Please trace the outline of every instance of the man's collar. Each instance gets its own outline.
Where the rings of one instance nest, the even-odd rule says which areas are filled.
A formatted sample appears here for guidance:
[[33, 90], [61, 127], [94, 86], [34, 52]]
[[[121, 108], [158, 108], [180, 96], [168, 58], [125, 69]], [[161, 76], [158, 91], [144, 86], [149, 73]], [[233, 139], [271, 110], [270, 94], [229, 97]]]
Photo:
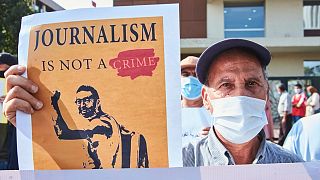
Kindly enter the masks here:
[[220, 164], [223, 165], [228, 165], [229, 161], [229, 157], [226, 155], [228, 152], [229, 156], [230, 154], [228, 151], [220, 141], [217, 137], [214, 131], [214, 128], [212, 127], [209, 132], [208, 137], [208, 146], [211, 156], [212, 154], [211, 160], [218, 158], [214, 156], [219, 156], [223, 158], [224, 164]]
[[[214, 131], [214, 128], [212, 127], [209, 132], [208, 137], [208, 147], [211, 155], [212, 155], [211, 159], [212, 158], [214, 158], [213, 156], [214, 156], [218, 154], [217, 153], [221, 156], [225, 157], [226, 159], [225, 165], [226, 165], [230, 162], [227, 161], [234, 161], [232, 156], [231, 154], [220, 141], [216, 135]], [[258, 137], [260, 141], [260, 145], [258, 150], [254, 162], [253, 160], [253, 164], [257, 163], [259, 160], [263, 158], [266, 150], [266, 137], [263, 129], [259, 132]]]
[[260, 144], [259, 148], [257, 152], [257, 154], [254, 161], [253, 160], [253, 164], [257, 163], [258, 161], [264, 157], [266, 149], [266, 136], [264, 131], [263, 129], [259, 132], [258, 137], [260, 141]]

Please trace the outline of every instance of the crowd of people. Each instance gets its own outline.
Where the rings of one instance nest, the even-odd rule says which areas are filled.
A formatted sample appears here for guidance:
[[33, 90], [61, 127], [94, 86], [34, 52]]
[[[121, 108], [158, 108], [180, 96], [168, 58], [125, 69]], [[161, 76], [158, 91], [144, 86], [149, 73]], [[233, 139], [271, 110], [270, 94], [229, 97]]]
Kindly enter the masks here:
[[320, 112], [320, 101], [318, 92], [316, 88], [312, 86], [306, 86], [306, 94], [303, 90], [303, 86], [299, 83], [294, 86], [294, 94], [291, 98], [288, 92], [287, 92], [284, 84], [280, 84], [277, 88], [278, 92], [280, 96], [278, 107], [278, 112], [280, 116], [280, 127], [279, 142], [278, 144], [300, 156], [306, 161], [320, 160], [320, 141], [315, 138], [320, 128], [320, 121], [318, 113]]
[[[192, 166], [224, 165], [245, 164], [290, 163], [320, 160], [320, 141], [317, 134], [320, 127], [320, 114], [319, 95], [316, 88], [309, 85], [304, 93], [302, 85], [298, 84], [294, 86], [295, 95], [291, 97], [287, 91], [284, 84], [278, 85], [277, 90], [280, 95], [278, 107], [278, 111], [280, 118], [280, 132], [278, 144], [275, 143], [274, 131], [269, 94], [270, 89], [266, 69], [271, 60], [271, 54], [266, 48], [252, 41], [241, 39], [225, 39], [208, 47], [199, 57], [188, 57], [181, 61], [181, 108], [199, 108], [200, 113], [207, 113], [205, 117], [210, 119], [211, 125], [201, 129], [202, 138], [193, 143], [183, 147], [183, 166]], [[11, 134], [5, 134], [12, 138], [6, 146], [8, 150], [1, 160], [1, 169], [18, 169], [18, 161], [16, 153], [16, 141], [15, 133], [16, 111], [20, 110], [26, 113], [32, 113], [41, 109], [44, 104], [33, 96], [38, 90], [36, 84], [21, 75], [26, 71], [26, 67], [15, 65], [10, 67], [5, 73], [7, 88], [7, 94], [4, 100], [3, 108], [4, 114], [12, 128]]]
[[[184, 166], [218, 165], [261, 163], [295, 162], [320, 160], [320, 141], [316, 138], [320, 122], [319, 115], [313, 115], [319, 113], [319, 95], [316, 88], [312, 86], [308, 86], [305, 94], [301, 84], [296, 84], [294, 87], [295, 94], [291, 97], [284, 84], [280, 84], [277, 88], [279, 94], [278, 113], [280, 120], [280, 129], [279, 138], [277, 143], [279, 146], [275, 145], [274, 129], [273, 120], [271, 113], [271, 103], [267, 95], [256, 98], [263, 89], [265, 85], [263, 81], [267, 79], [265, 69], [270, 61], [268, 53], [264, 53], [262, 49], [256, 49], [260, 45], [247, 43], [241, 40], [226, 40], [213, 45], [203, 52], [199, 58], [189, 56], [181, 61], [181, 102], [182, 108], [193, 108], [198, 107], [199, 111], [205, 107], [213, 119], [211, 127], [203, 127], [199, 134], [206, 136], [194, 145], [191, 143], [183, 147], [183, 160]], [[264, 100], [263, 116], [255, 119], [257, 121], [249, 123], [249, 119], [258, 111], [262, 111], [262, 109], [257, 109], [258, 104], [257, 99]], [[244, 64], [250, 58], [258, 60], [263, 70], [257, 72], [247, 67], [250, 63]], [[259, 78], [254, 76], [252, 72], [263, 74]], [[190, 63], [187, 69], [185, 64], [192, 60], [198, 64]], [[254, 137], [260, 138], [260, 143], [254, 143]], [[275, 155], [280, 155], [278, 158], [268, 154], [266, 151]], [[262, 152], [267, 153], [262, 156], [269, 158], [259, 158]], [[185, 94], [193, 94], [192, 98], [188, 98]], [[269, 93], [269, 86], [267, 82], [266, 92]], [[185, 73], [185, 71], [197, 71], [194, 73]], [[202, 89], [199, 88], [200, 81], [203, 85]], [[211, 97], [209, 96], [210, 88], [212, 88]], [[272, 144], [263, 141], [268, 139]], [[250, 78], [257, 81], [249, 82]], [[209, 84], [210, 77], [213, 85]], [[258, 150], [253, 147], [259, 146]], [[193, 79], [188, 81], [184, 79]], [[218, 82], [215, 88], [215, 82]], [[217, 99], [211, 99], [212, 96]], [[242, 152], [240, 155], [236, 152]], [[264, 80], [260, 79], [264, 76]], [[190, 117], [186, 120], [190, 121]], [[198, 81], [194, 78], [199, 78]]]

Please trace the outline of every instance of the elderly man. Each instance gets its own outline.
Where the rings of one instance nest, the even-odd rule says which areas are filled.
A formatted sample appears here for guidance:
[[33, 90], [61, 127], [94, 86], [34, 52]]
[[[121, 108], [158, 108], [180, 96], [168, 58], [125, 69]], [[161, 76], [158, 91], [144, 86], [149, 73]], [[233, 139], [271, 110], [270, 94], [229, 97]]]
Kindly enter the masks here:
[[225, 165], [242, 164], [250, 164], [255, 163], [259, 164], [274, 163], [286, 163], [299, 162], [303, 161], [302, 159], [279, 146], [266, 141], [265, 135], [262, 129], [267, 122], [265, 111], [266, 101], [268, 98], [268, 84], [265, 70], [270, 61], [271, 56], [268, 50], [262, 46], [251, 41], [240, 39], [227, 39], [213, 45], [204, 51], [200, 57], [196, 70], [199, 81], [205, 85], [202, 89], [202, 96], [204, 105], [211, 113], [213, 120], [212, 127], [208, 136], [198, 142], [193, 151], [188, 154], [184, 159], [184, 164], [191, 166]]

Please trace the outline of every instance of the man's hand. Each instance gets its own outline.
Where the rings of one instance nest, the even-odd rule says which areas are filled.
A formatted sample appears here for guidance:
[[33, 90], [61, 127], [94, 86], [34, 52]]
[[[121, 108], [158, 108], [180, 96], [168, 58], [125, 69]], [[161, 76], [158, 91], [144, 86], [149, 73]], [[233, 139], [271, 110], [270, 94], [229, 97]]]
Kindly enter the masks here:
[[26, 70], [26, 67], [18, 65], [13, 65], [5, 72], [5, 76], [7, 88], [7, 94], [4, 100], [3, 108], [4, 114], [9, 122], [16, 126], [16, 111], [19, 110], [30, 114], [34, 112], [35, 110], [39, 110], [43, 107], [43, 103], [35, 98], [33, 95], [38, 91], [38, 86], [33, 82], [21, 76]]
[[200, 133], [201, 135], [206, 136], [208, 135], [211, 128], [212, 127], [206, 127], [205, 129], [204, 127]]

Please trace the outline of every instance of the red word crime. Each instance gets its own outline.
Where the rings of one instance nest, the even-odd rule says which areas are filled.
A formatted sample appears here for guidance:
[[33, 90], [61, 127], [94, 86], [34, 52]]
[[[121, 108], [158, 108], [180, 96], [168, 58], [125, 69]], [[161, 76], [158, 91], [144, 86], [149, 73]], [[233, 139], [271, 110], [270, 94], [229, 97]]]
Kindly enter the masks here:
[[136, 68], [150, 66], [155, 66], [156, 64], [157, 57], [145, 57], [141, 58], [137, 57], [138, 58], [135, 58], [127, 60], [126, 59], [122, 60], [115, 60], [113, 63], [112, 67], [119, 70], [124, 69]]
[[114, 69], [118, 70], [118, 75], [122, 77], [129, 76], [130, 76], [132, 80], [140, 76], [152, 76], [153, 72], [156, 68], [159, 61], [159, 57], [155, 57], [154, 49], [134, 49], [136, 50], [132, 50], [124, 51], [119, 53], [117, 58], [112, 59], [109, 61], [109, 65]]

